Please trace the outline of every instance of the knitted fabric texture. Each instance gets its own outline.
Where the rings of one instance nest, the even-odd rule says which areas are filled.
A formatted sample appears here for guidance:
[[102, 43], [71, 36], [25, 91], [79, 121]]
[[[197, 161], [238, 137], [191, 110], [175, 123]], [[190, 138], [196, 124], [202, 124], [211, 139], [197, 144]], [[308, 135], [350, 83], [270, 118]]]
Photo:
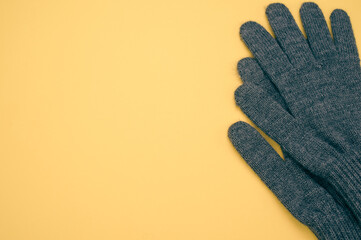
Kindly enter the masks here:
[[236, 102], [252, 121], [281, 146], [285, 156], [285, 162], [278, 156], [255, 130], [248, 125], [240, 122], [230, 126], [229, 136], [234, 146], [247, 162], [296, 218], [311, 228], [320, 239], [361, 239], [360, 223], [361, 219], [361, 128], [359, 120], [361, 116], [361, 69], [356, 44], [349, 18], [343, 10], [334, 10], [331, 16], [333, 40], [321, 11], [315, 3], [304, 3], [300, 11], [302, 22], [307, 36], [306, 40], [294, 20], [290, 12], [284, 5], [278, 3], [268, 6], [266, 13], [271, 26], [275, 34], [276, 40], [261, 26], [254, 22], [247, 22], [241, 26], [241, 37], [256, 58], [242, 59], [237, 66], [244, 84], [235, 91]]

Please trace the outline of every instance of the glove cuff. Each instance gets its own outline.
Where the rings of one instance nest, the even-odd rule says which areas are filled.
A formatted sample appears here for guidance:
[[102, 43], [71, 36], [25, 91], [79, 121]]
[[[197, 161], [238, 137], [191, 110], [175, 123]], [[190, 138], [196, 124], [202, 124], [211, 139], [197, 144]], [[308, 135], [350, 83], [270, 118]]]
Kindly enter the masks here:
[[361, 162], [357, 157], [353, 156], [349, 156], [348, 161], [337, 161], [333, 167], [333, 171], [330, 171], [330, 176], [331, 180], [336, 188], [343, 197], [347, 205], [351, 209], [355, 216], [361, 216]]

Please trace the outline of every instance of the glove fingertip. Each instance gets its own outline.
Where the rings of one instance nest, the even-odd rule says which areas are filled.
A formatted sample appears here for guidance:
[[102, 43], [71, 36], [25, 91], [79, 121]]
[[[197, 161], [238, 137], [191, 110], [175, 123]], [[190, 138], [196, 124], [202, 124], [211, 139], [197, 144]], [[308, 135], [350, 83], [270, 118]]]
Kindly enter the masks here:
[[348, 20], [349, 18], [349, 17], [346, 11], [345, 11], [341, 9], [337, 9], [333, 10], [333, 11], [330, 16], [330, 19], [341, 18], [344, 20]]
[[249, 128], [253, 128], [250, 125], [242, 121], [240, 121], [231, 125], [228, 130], [228, 136], [231, 140], [243, 138], [249, 133]]
[[257, 22], [251, 21], [246, 21], [240, 28], [240, 34], [243, 40], [247, 43], [247, 40], [251, 40], [252, 38], [257, 36], [257, 32], [256, 34], [257, 29], [263, 29], [263, 27], [259, 24]]
[[280, 12], [288, 11], [288, 9], [284, 4], [280, 3], [273, 3], [269, 5], [268, 6], [266, 9], [266, 15], [269, 17], [273, 16], [277, 16]]
[[301, 7], [300, 10], [301, 13], [305, 13], [303, 12], [313, 9], [318, 10], [319, 8], [319, 7], [316, 3], [312, 2], [304, 2]]

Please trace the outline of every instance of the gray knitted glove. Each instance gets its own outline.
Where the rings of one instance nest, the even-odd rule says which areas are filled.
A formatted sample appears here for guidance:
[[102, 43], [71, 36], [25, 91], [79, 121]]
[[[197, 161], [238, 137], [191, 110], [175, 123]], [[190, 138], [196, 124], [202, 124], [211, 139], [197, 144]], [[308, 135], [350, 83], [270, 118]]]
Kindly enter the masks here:
[[[271, 81], [284, 100], [291, 125], [297, 125], [298, 130], [293, 131], [292, 135], [300, 134], [293, 139], [299, 143], [304, 142], [300, 156], [297, 160], [314, 174], [330, 184], [329, 186], [339, 193], [361, 223], [361, 123], [361, 70], [356, 46], [350, 22], [346, 13], [341, 10], [336, 10], [330, 15], [334, 41], [331, 37], [321, 10], [313, 3], [305, 3], [300, 10], [302, 21], [308, 37], [308, 42], [304, 38], [287, 8], [283, 4], [270, 4], [266, 11], [268, 18], [277, 38], [277, 42], [262, 26], [254, 22], [247, 22], [241, 26], [241, 36], [256, 58], [260, 66], [269, 78], [267, 82]], [[280, 136], [279, 126], [270, 126], [263, 118], [264, 113], [254, 114], [249, 113], [257, 124], [289, 151], [299, 151], [294, 149], [289, 149], [290, 143], [287, 136]], [[242, 101], [244, 90], [238, 89], [237, 100], [244, 111], [251, 106]], [[251, 111], [256, 112], [264, 111], [270, 109], [266, 104], [260, 107], [257, 103]], [[322, 155], [319, 159], [311, 163], [309, 159], [304, 160], [306, 153], [313, 156]]]
[[[277, 38], [277, 41], [261, 26], [253, 22], [247, 22], [241, 28], [242, 37], [258, 61], [249, 58], [241, 60], [238, 67], [244, 83], [235, 93], [237, 103], [242, 109], [256, 124], [281, 145], [286, 157], [286, 162], [292, 162], [294, 166], [302, 165], [300, 170], [320, 188], [327, 191], [337, 203], [342, 205], [341, 209], [347, 212], [348, 208], [352, 209], [352, 214], [348, 221], [359, 227], [354, 217], [361, 221], [361, 206], [360, 123], [358, 119], [361, 112], [361, 99], [360, 84], [361, 78], [359, 60], [350, 22], [346, 12], [337, 9], [330, 15], [334, 39], [332, 40], [321, 11], [314, 3], [305, 3], [301, 9], [302, 20], [308, 37], [308, 43], [304, 38], [286, 7], [281, 4], [272, 4], [267, 9], [267, 15]], [[253, 136], [256, 140], [252, 141], [244, 137], [252, 134], [247, 126], [237, 123], [229, 129], [229, 136], [237, 149], [268, 186], [277, 181], [277, 175], [268, 173], [273, 171], [274, 157], [261, 142], [260, 137]], [[285, 197], [270, 187], [287, 208], [302, 222], [309, 226], [319, 238], [334, 239], [330, 236], [320, 234], [312, 225], [299, 217], [288, 205], [287, 200], [281, 200]], [[361, 239], [360, 236], [346, 235], [335, 239]], [[305, 193], [305, 185], [301, 184], [301, 195]], [[324, 203], [324, 196], [319, 194], [319, 201]], [[276, 170], [282, 175], [290, 175], [281, 170]], [[328, 228], [335, 229], [333, 224], [325, 224]], [[269, 157], [262, 152], [262, 148], [268, 153]], [[304, 214], [315, 216], [311, 211]], [[251, 158], [248, 152], [255, 152]], [[285, 186], [280, 186], [280, 190], [285, 189]], [[292, 184], [292, 189], [297, 184]]]

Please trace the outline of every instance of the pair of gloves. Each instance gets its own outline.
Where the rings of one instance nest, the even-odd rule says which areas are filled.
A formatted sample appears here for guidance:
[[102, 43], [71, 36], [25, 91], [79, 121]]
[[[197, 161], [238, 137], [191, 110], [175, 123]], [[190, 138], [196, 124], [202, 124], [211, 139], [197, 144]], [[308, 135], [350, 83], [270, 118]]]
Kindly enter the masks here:
[[245, 58], [239, 61], [237, 69], [244, 83], [235, 92], [236, 103], [249, 118], [262, 130], [280, 145], [284, 155], [283, 160], [260, 134], [249, 125], [243, 122], [237, 122], [229, 128], [228, 135], [238, 152], [291, 213], [301, 222], [308, 226], [319, 239], [361, 239], [361, 74], [360, 61], [349, 17], [345, 11], [338, 9], [334, 10], [330, 17], [332, 32], [332, 37], [322, 12], [315, 3], [308, 2], [303, 4], [300, 10], [300, 15], [307, 39], [303, 35], [288, 9], [283, 4], [277, 3], [267, 6], [266, 14], [276, 38], [255, 22], [247, 22], [241, 26], [240, 35], [255, 58]]

